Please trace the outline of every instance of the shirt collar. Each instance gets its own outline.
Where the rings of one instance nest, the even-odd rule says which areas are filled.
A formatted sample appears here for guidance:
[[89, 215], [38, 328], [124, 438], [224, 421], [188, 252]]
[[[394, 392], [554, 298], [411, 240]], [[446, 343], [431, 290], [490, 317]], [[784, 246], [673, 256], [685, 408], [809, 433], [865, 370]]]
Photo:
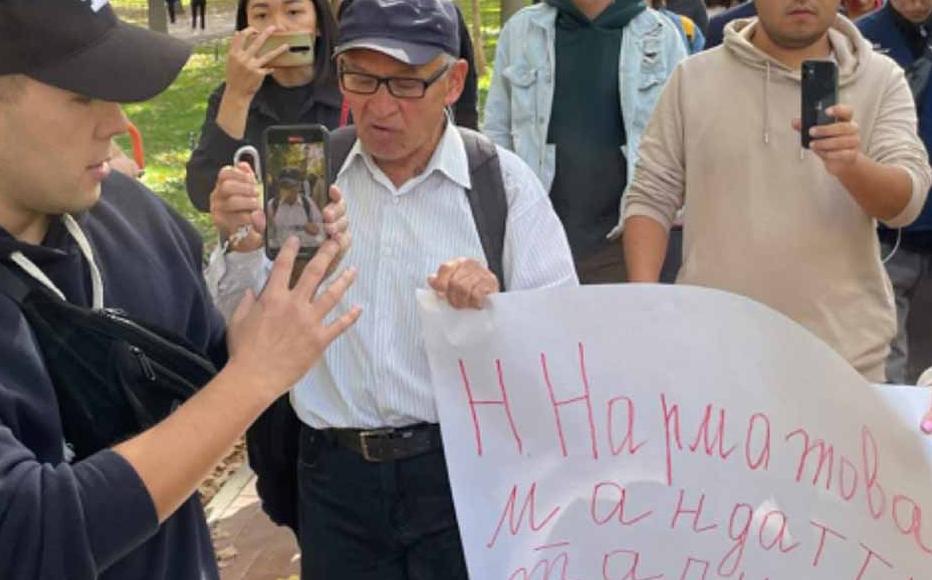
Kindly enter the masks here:
[[[465, 189], [469, 189], [471, 185], [468, 163], [465, 147], [459, 131], [447, 115], [446, 125], [442, 136], [433, 154], [424, 171], [420, 174], [415, 176], [399, 188], [397, 193], [403, 193], [415, 187], [436, 172], [443, 174], [446, 178]], [[361, 159], [375, 179], [380, 182], [391, 183], [368, 153], [363, 148], [361, 142], [357, 139], [341, 169], [340, 174], [347, 170], [357, 159]], [[391, 191], [397, 189], [390, 187]]]

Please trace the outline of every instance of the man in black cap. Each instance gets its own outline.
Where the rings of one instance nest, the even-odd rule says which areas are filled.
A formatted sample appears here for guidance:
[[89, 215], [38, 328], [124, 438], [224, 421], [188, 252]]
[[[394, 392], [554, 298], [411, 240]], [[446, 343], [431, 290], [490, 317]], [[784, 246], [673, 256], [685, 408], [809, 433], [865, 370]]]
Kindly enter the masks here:
[[[302, 577], [311, 580], [399, 580], [458, 579], [467, 577], [441, 442], [434, 394], [417, 311], [416, 290], [431, 288], [455, 307], [481, 308], [489, 295], [502, 289], [523, 290], [577, 283], [565, 233], [539, 181], [522, 160], [475, 132], [455, 127], [445, 110], [460, 97], [468, 64], [455, 56], [459, 48], [455, 7], [447, 0], [354, 0], [343, 13], [336, 55], [342, 92], [352, 112], [358, 140], [346, 143], [346, 128], [331, 134], [332, 167], [340, 169], [335, 182], [347, 199], [347, 211], [354, 230], [353, 250], [344, 258], [361, 272], [346, 301], [366, 305], [367, 315], [353, 331], [332, 346], [319, 367], [296, 385], [290, 399], [300, 421], [297, 514], [302, 556]], [[233, 280], [225, 280], [220, 291], [234, 289]], [[502, 201], [492, 209], [487, 205], [489, 199]]]
[[[186, 44], [119, 22], [105, 0], [3, 0], [0, 4], [0, 418], [0, 577], [7, 579], [130, 579], [199, 580], [219, 577], [196, 487], [261, 411], [309, 369], [329, 343], [356, 319], [356, 309], [330, 326], [322, 320], [353, 278], [344, 274], [317, 300], [310, 299], [340, 244], [329, 240], [292, 291], [287, 286], [297, 245], [292, 238], [286, 246], [262, 295], [243, 300], [224, 341], [223, 321], [213, 307], [200, 276], [200, 239], [191, 226], [138, 182], [109, 169], [110, 138], [126, 130], [128, 123], [117, 102], [146, 100], [164, 89], [177, 75], [190, 53]], [[85, 434], [68, 429], [77, 418], [64, 397], [70, 376], [59, 371], [64, 360], [75, 358], [63, 349], [50, 356], [44, 337], [86, 328], [40, 328], [22, 296], [47, 295], [49, 309], [78, 311], [109, 328], [103, 321], [129, 318], [171, 331], [218, 365], [230, 360], [202, 389], [147, 431], [132, 430], [90, 452], [75, 442]], [[110, 368], [118, 352], [95, 353], [102, 362], [90, 370], [101, 382], [85, 382], [84, 403], [102, 396], [107, 404], [127, 401], [105, 391], [115, 373], [140, 372], [155, 385], [172, 365], [157, 370], [141, 350], [137, 370]], [[136, 338], [153, 334], [129, 323]], [[130, 417], [106, 415], [117, 423], [132, 422]]]

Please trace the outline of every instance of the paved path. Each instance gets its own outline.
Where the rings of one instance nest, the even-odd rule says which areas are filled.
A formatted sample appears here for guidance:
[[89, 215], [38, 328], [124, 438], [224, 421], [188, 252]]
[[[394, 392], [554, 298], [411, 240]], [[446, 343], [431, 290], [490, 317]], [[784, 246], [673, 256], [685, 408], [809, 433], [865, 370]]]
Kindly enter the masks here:
[[214, 541], [223, 580], [298, 580], [300, 569], [300, 555], [294, 535], [289, 529], [274, 525], [262, 511], [255, 490], [255, 476], [245, 464], [234, 476], [229, 479], [208, 506], [208, 519], [214, 532]]

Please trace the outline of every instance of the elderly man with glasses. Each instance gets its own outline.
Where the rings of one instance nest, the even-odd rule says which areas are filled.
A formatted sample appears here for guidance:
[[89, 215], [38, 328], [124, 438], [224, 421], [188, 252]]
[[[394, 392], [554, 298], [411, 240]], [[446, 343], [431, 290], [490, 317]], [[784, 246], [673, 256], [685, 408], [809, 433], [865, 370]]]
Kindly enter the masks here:
[[[480, 134], [454, 126], [447, 111], [462, 91], [468, 64], [457, 56], [459, 44], [454, 6], [447, 0], [354, 0], [342, 15], [337, 56], [341, 89], [356, 122], [354, 129], [337, 131], [331, 136], [332, 167], [339, 170], [335, 182], [345, 198], [355, 238], [344, 263], [357, 269], [359, 278], [337, 311], [359, 303], [367, 313], [355, 328], [331, 347], [319, 368], [297, 383], [290, 399], [300, 423], [296, 510], [301, 551], [303, 579], [454, 579], [467, 577], [441, 442], [433, 391], [416, 308], [416, 289], [432, 288], [454, 307], [481, 308], [494, 292], [578, 284], [567, 238], [543, 188], [533, 172], [515, 154], [497, 147]], [[221, 301], [236, 295], [235, 288], [262, 282], [245, 275], [240, 267], [230, 268], [220, 286]], [[248, 259], [233, 252], [227, 260]]]

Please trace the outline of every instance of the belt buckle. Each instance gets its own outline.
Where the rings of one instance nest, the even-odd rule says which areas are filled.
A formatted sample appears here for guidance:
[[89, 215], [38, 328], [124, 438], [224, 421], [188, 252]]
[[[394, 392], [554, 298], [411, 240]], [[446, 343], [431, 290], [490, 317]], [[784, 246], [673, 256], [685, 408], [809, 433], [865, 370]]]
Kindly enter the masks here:
[[392, 434], [395, 430], [392, 428], [382, 428], [380, 429], [366, 430], [359, 433], [360, 446], [364, 460], [371, 462], [382, 462], [382, 459], [374, 457], [369, 453], [369, 440], [372, 438], [377, 438]]

